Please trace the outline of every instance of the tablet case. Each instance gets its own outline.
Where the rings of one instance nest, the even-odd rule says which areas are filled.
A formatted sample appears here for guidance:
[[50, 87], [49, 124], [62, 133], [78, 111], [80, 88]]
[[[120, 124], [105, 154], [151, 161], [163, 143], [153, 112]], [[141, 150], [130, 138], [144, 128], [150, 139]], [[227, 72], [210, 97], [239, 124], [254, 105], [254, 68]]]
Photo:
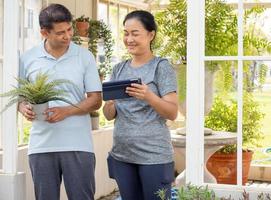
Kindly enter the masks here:
[[103, 99], [104, 101], [116, 99], [120, 99], [132, 97], [125, 92], [126, 91], [126, 87], [131, 86], [132, 82], [133, 83], [141, 84], [141, 80], [140, 78], [136, 78], [134, 79], [122, 80], [105, 82], [102, 84], [103, 90]]

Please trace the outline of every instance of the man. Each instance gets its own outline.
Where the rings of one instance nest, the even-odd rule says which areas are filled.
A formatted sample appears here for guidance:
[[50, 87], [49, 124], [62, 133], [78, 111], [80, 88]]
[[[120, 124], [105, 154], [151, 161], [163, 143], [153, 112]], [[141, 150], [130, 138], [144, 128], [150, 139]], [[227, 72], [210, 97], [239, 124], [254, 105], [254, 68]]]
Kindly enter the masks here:
[[93, 55], [87, 50], [71, 42], [73, 34], [72, 22], [72, 16], [69, 10], [62, 5], [56, 4], [52, 4], [40, 11], [39, 20], [42, 35], [45, 39], [41, 44], [28, 51], [21, 57], [20, 64], [20, 76], [23, 78], [29, 78], [34, 76], [40, 72], [46, 72], [50, 74], [52, 79], [64, 78], [76, 83], [77, 87], [67, 84], [61, 85], [69, 94], [68, 99], [79, 107], [72, 106], [60, 101], [55, 101], [49, 102], [49, 109], [44, 112], [47, 116], [47, 121], [35, 121], [35, 114], [27, 103], [23, 102], [19, 104], [18, 109], [28, 120], [33, 121], [32, 128], [30, 133], [29, 152], [29, 162], [34, 183], [36, 200], [58, 200], [60, 196], [60, 187], [63, 176], [66, 192], [69, 200], [94, 200], [95, 186], [94, 174], [95, 160], [91, 135], [89, 112], [100, 108], [101, 104], [101, 85]]

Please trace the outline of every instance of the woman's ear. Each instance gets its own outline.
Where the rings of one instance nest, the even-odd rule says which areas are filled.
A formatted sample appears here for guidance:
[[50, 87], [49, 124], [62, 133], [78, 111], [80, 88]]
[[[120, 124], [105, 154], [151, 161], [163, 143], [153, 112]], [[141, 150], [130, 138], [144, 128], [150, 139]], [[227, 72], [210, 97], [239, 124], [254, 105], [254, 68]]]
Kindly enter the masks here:
[[150, 31], [152, 32], [148, 32], [150, 33], [151, 41], [153, 41], [155, 37], [156, 32], [154, 31]]

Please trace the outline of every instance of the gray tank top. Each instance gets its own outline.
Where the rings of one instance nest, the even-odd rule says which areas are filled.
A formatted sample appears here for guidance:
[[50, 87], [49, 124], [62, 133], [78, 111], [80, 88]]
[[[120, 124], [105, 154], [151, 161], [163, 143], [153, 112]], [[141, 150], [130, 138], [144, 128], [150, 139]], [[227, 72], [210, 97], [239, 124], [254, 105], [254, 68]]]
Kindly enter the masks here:
[[[149, 105], [144, 101], [133, 97], [129, 98], [116, 100], [116, 109], [117, 113], [114, 126], [113, 146], [110, 154], [116, 159], [124, 162], [140, 164], [159, 164], [168, 163], [173, 161], [173, 150], [171, 142], [170, 133], [168, 128], [166, 125], [166, 120], [162, 117]], [[115, 66], [110, 80], [123, 80], [133, 78], [141, 78], [143, 83], [147, 84], [149, 88], [157, 95], [161, 97], [171, 92], [177, 92], [177, 85], [176, 76], [174, 70], [168, 61], [168, 60], [158, 57], [154, 57], [152, 60], [138, 68], [130, 67], [131, 59], [120, 63]]]

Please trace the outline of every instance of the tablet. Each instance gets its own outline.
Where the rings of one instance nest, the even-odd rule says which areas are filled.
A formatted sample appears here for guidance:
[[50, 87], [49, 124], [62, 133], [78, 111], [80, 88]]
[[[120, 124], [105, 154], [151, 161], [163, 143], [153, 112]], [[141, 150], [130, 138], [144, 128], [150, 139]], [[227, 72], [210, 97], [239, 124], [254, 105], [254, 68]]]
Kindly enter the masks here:
[[131, 86], [132, 82], [133, 83], [141, 84], [142, 83], [140, 78], [134, 78], [136, 79], [132, 79], [113, 81], [105, 82], [102, 84], [103, 92], [103, 100], [105, 101], [110, 100], [127, 98], [131, 97], [124, 91], [126, 91], [126, 87]]

